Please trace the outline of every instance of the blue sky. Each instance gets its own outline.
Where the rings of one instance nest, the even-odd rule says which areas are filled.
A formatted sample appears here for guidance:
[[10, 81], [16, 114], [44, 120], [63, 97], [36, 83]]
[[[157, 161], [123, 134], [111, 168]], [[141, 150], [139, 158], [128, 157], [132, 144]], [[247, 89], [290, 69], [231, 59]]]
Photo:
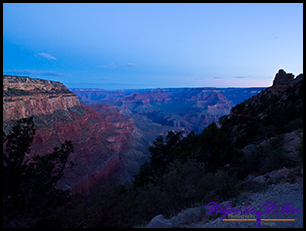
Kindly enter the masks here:
[[280, 69], [297, 75], [303, 72], [303, 4], [253, 4], [220, 4], [193, 4], [103, 4], [30, 4], [4, 3], [3, 8], [3, 74], [8, 74], [59, 81], [63, 83], [69, 88], [78, 88], [131, 89], [167, 87], [266, 87], [271, 86], [275, 73]]

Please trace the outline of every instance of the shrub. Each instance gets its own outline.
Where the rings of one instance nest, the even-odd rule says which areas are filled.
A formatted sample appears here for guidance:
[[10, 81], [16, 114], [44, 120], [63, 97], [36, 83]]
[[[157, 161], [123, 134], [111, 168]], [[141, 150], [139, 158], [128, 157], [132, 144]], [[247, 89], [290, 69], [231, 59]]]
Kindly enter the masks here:
[[302, 133], [298, 133], [301, 139], [301, 141], [297, 147], [298, 155], [300, 158], [301, 159], [301, 163], [303, 163], [303, 135], [300, 134]]
[[175, 162], [169, 167], [170, 169], [160, 180], [159, 184], [162, 192], [162, 204], [163, 214], [166, 216], [171, 216], [174, 212], [176, 213], [183, 209], [191, 206], [200, 201], [223, 200], [236, 195], [239, 193], [238, 180], [233, 176], [229, 176], [222, 168], [215, 173], [205, 173], [205, 166], [194, 159], [188, 159], [186, 163]]
[[247, 160], [247, 165], [250, 173], [254, 173], [260, 175], [264, 174], [283, 167], [293, 167], [296, 163], [288, 156], [286, 152], [282, 147], [283, 135], [280, 135], [275, 138], [270, 139], [266, 144], [258, 146], [258, 148], [252, 152], [249, 156], [250, 156]]

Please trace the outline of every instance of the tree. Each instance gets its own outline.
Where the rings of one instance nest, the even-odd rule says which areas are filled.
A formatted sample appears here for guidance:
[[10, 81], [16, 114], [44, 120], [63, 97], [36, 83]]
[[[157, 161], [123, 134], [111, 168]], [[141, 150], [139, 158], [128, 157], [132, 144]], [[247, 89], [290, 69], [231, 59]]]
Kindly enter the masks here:
[[53, 153], [40, 156], [38, 155], [29, 155], [30, 151], [30, 147], [34, 139], [35, 131], [33, 117], [20, 119], [15, 126], [13, 126], [12, 131], [7, 134], [3, 131], [3, 144], [7, 147], [3, 154], [3, 210], [7, 219], [14, 217], [41, 216], [50, 214], [58, 206], [68, 201], [70, 196], [69, 190], [64, 191], [56, 188], [56, 183], [62, 178], [65, 167], [71, 167], [75, 166], [72, 162], [68, 162], [68, 156], [73, 151], [73, 147], [71, 141], [65, 141], [61, 148], [55, 147]]
[[134, 174], [134, 178], [133, 183], [134, 188], [137, 188], [148, 189], [149, 182], [153, 180], [151, 175], [152, 173], [152, 169], [150, 163], [146, 162], [145, 163], [141, 165], [139, 170], [138, 173]]
[[219, 168], [223, 167], [228, 164], [231, 164], [240, 154], [234, 149], [232, 141], [222, 130], [218, 128], [213, 121], [199, 136], [199, 140], [198, 140], [201, 145], [198, 151], [197, 156], [197, 160], [202, 163], [204, 163], [206, 168], [211, 172], [216, 173]]
[[134, 179], [133, 183], [134, 187], [147, 188], [148, 184], [152, 182], [155, 186], [159, 179], [168, 169], [168, 165], [172, 162], [179, 157], [182, 150], [180, 146], [182, 141], [181, 139], [182, 137], [183, 131], [179, 131], [173, 132], [174, 131], [169, 131], [165, 139], [161, 136], [158, 136], [151, 147], [150, 145], [148, 149], [151, 154], [149, 162], [146, 162], [142, 165], [141, 165], [138, 173], [134, 175]]

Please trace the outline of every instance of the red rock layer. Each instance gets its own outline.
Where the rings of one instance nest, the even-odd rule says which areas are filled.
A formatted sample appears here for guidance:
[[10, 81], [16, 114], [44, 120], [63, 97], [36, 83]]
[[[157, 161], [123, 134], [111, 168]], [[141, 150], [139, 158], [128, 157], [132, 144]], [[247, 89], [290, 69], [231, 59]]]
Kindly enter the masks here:
[[126, 118], [116, 106], [106, 105], [102, 105], [90, 106], [80, 102], [75, 94], [70, 92], [64, 85], [58, 82], [36, 79], [32, 79], [28, 77], [3, 76], [3, 122], [6, 132], [11, 125], [13, 121], [22, 118], [34, 115], [34, 121], [36, 132], [32, 146], [30, 156], [35, 154], [42, 155], [53, 152], [53, 147], [58, 147], [67, 140], [71, 140], [75, 151], [70, 154], [69, 161], [74, 161], [77, 165], [71, 170], [67, 169], [64, 173], [64, 178], [59, 183], [59, 188], [68, 188], [75, 192], [87, 193], [91, 187], [99, 183], [101, 178], [113, 177], [122, 183], [131, 181], [133, 173], [137, 170], [147, 157], [143, 152], [135, 149], [138, 145], [134, 138], [135, 135], [139, 136], [134, 124], [133, 119]]

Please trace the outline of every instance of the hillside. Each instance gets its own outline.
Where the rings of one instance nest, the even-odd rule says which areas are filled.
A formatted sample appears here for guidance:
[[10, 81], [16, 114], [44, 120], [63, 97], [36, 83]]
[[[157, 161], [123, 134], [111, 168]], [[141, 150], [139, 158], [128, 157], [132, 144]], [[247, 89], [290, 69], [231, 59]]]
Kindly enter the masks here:
[[[216, 201], [224, 206], [230, 203], [230, 208], [241, 209], [248, 207], [263, 211], [261, 207], [264, 203], [269, 202], [280, 205], [290, 202], [293, 208], [300, 208], [300, 214], [269, 213], [261, 218], [274, 219], [295, 218], [295, 221], [261, 221], [261, 227], [303, 227], [303, 118], [303, 73], [294, 78], [293, 74], [287, 74], [284, 70], [279, 70], [274, 79], [272, 86], [232, 108], [231, 113], [218, 121], [219, 133], [232, 140], [232, 148], [242, 151], [242, 155], [235, 160], [228, 159], [226, 163], [216, 159], [208, 159], [210, 152], [217, 146], [213, 144], [207, 148], [208, 152], [199, 151], [206, 156], [204, 159], [215, 162], [230, 175], [238, 177], [239, 181], [225, 188], [223, 192], [232, 192], [235, 184], [241, 189], [234, 194], [226, 196], [216, 194], [212, 200], [207, 194], [200, 201], [197, 207], [185, 209], [175, 215], [170, 216], [166, 213], [162, 213], [152, 219], [146, 226], [155, 228], [164, 227], [216, 228], [221, 227], [227, 228], [250, 227], [257, 227], [258, 222], [234, 221], [228, 222], [222, 221], [221, 214], [215, 214], [207, 215], [208, 209], [204, 207], [211, 201]], [[251, 218], [239, 213], [231, 217], [227, 214], [226, 218]], [[224, 182], [214, 186], [222, 190], [222, 184], [227, 184], [224, 177]], [[206, 129], [202, 133], [218, 135]], [[204, 161], [204, 170], [210, 162]], [[213, 154], [222, 157], [219, 153], [222, 149]], [[200, 137], [194, 136], [198, 142]], [[232, 159], [237, 157], [230, 155]], [[182, 144], [183, 140], [178, 142]]]
[[248, 144], [253, 143], [259, 143], [272, 137], [281, 134], [303, 127], [303, 74], [298, 75], [295, 79], [292, 74], [287, 74], [284, 70], [279, 70], [274, 79], [273, 85], [265, 90], [236, 106], [231, 110], [230, 114], [220, 118], [219, 123], [221, 129], [234, 139], [236, 146], [242, 148]]
[[[258, 192], [252, 192], [246, 191], [237, 197], [222, 203], [222, 207], [226, 207], [228, 202], [230, 203], [230, 207], [236, 209], [244, 209], [249, 206], [251, 208], [261, 208], [262, 205], [268, 202], [282, 206], [289, 202], [291, 203], [291, 208], [299, 208], [302, 212], [298, 214], [278, 213], [270, 213], [263, 216], [263, 219], [294, 219], [294, 221], [260, 221], [260, 228], [303, 228], [303, 175], [299, 174], [294, 174], [295, 183], [289, 183], [284, 174], [277, 179], [278, 183], [269, 183], [267, 188], [264, 184], [258, 185]], [[217, 215], [214, 213], [210, 215], [204, 214], [208, 211], [203, 204], [203, 206], [185, 209], [180, 212], [176, 215], [168, 219], [167, 219], [161, 214], [153, 218], [150, 223], [142, 227], [153, 228], [258, 228], [258, 225], [256, 221], [223, 221], [222, 214]], [[257, 216], [252, 214], [243, 215], [237, 214], [232, 214], [227, 216], [228, 219], [253, 219]], [[279, 171], [275, 171], [272, 173], [281, 172]]]

